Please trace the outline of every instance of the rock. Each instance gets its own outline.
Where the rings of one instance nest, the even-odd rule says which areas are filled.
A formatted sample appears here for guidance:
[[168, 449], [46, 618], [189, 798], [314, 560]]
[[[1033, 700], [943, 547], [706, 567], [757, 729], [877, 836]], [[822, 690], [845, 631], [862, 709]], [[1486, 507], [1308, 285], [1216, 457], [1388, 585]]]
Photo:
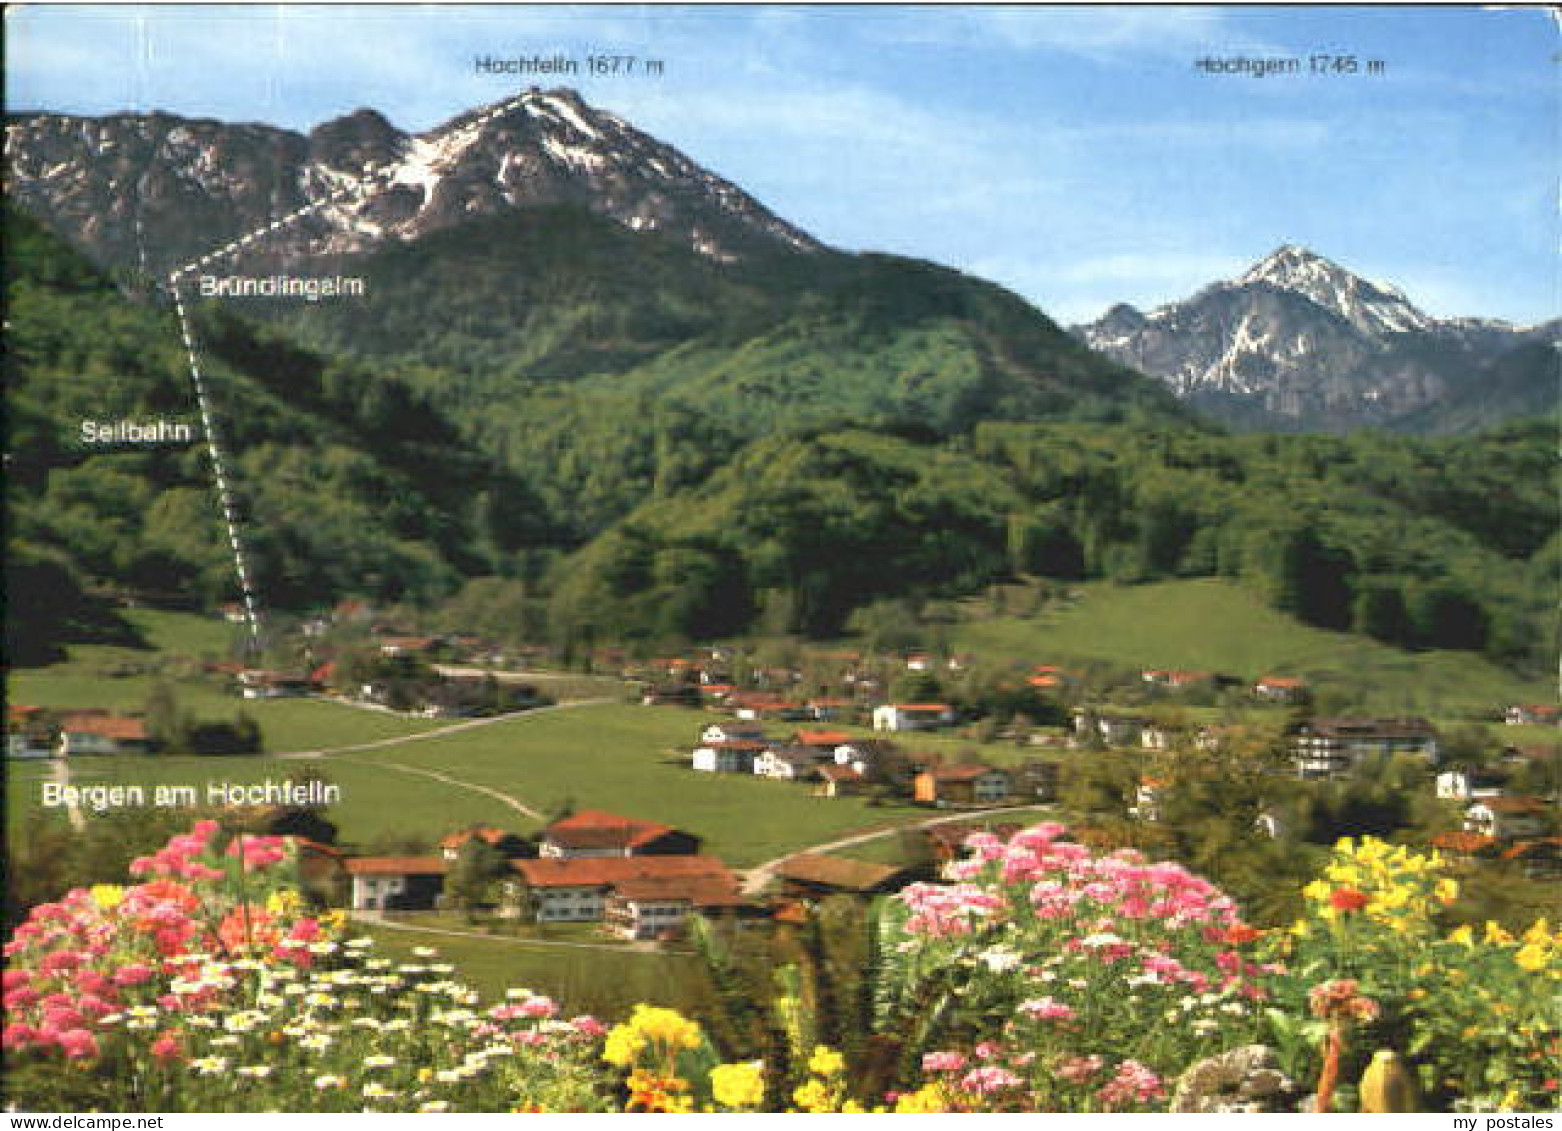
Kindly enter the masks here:
[[1279, 1068], [1275, 1051], [1263, 1045], [1248, 1045], [1196, 1062], [1177, 1079], [1169, 1111], [1185, 1113], [1250, 1113], [1294, 1111], [1298, 1092], [1296, 1086]]

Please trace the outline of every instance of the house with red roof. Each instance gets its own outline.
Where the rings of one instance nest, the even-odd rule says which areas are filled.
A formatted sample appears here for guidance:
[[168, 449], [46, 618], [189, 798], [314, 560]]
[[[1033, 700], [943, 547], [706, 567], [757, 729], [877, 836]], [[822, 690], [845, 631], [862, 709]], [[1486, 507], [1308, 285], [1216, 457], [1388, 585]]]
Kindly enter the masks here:
[[616, 928], [622, 932], [625, 916], [637, 933], [655, 923], [655, 933], [679, 926], [688, 913], [708, 907], [729, 906], [736, 902], [737, 880], [718, 858], [700, 855], [569, 858], [549, 857], [511, 862], [516, 877], [511, 897], [517, 904], [528, 905], [539, 922], [595, 922], [604, 920], [610, 898], [623, 891]]
[[442, 856], [415, 857], [366, 856], [347, 858], [343, 864], [350, 879], [350, 906], [355, 910], [383, 911], [404, 910], [425, 910], [433, 908], [442, 890], [448, 863]]
[[479, 824], [455, 831], [442, 838], [439, 845], [441, 856], [447, 861], [454, 862], [466, 844], [474, 840], [487, 844], [508, 858], [530, 854], [526, 842], [518, 835], [490, 825]]
[[1256, 697], [1270, 702], [1285, 703], [1296, 703], [1304, 701], [1308, 695], [1308, 685], [1305, 679], [1276, 675], [1265, 675], [1254, 684], [1253, 691]]
[[555, 821], [542, 832], [538, 855], [545, 859], [569, 859], [656, 856], [686, 856], [699, 853], [700, 838], [667, 825], [596, 810], [585, 810]]
[[89, 710], [68, 713], [61, 721], [57, 756], [140, 754], [149, 752], [151, 741], [144, 719], [111, 714], [105, 711]]
[[1517, 704], [1508, 707], [1504, 713], [1505, 724], [1514, 726], [1557, 725], [1562, 722], [1562, 708], [1555, 704]]

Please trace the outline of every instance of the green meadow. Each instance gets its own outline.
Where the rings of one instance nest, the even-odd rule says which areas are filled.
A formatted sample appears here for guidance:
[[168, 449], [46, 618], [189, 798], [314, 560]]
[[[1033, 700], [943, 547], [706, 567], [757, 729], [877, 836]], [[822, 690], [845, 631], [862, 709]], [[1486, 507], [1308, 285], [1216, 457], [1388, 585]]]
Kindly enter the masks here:
[[1002, 617], [975, 619], [950, 628], [950, 647], [991, 659], [1015, 660], [1030, 664], [1104, 662], [1128, 668], [1175, 668], [1211, 671], [1252, 680], [1271, 673], [1305, 677], [1319, 695], [1336, 691], [1360, 710], [1390, 714], [1419, 714], [1440, 718], [1482, 718], [1513, 702], [1548, 702], [1555, 693], [1541, 680], [1524, 679], [1470, 652], [1408, 652], [1355, 635], [1309, 627], [1270, 607], [1241, 587], [1221, 580], [1200, 579], [1131, 586], [1100, 584], [1082, 586], [1079, 601], [1026, 618]]

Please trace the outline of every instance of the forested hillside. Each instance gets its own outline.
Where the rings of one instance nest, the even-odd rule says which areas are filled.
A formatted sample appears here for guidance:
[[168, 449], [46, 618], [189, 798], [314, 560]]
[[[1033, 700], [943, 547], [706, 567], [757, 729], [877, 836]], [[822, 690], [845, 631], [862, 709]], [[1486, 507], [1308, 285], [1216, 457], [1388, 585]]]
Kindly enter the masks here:
[[646, 637], [722, 635], [758, 624], [772, 631], [838, 632], [850, 610], [884, 595], [961, 593], [1013, 574], [1132, 582], [1183, 576], [1236, 578], [1307, 623], [1408, 646], [1475, 650], [1511, 664], [1542, 665], [1554, 644], [1554, 595], [1562, 558], [1550, 475], [1551, 437], [1548, 427], [1515, 425], [1473, 440], [1415, 440], [1385, 436], [1225, 436], [1187, 428], [1076, 424], [983, 424], [966, 440], [943, 444], [851, 429], [754, 445], [706, 485], [642, 507], [566, 566], [554, 619], [595, 634], [609, 630]]
[[[24, 652], [85, 609], [81, 590], [103, 585], [210, 607], [233, 596], [233, 562], [222, 525], [181, 339], [171, 311], [121, 293], [112, 282], [24, 216], [7, 212], [9, 341], [5, 364], [10, 434], [7, 492], [11, 593], [54, 594], [56, 599], [11, 602], [12, 645]], [[315, 605], [347, 591], [426, 600], [450, 590], [464, 573], [497, 571], [522, 546], [546, 536], [518, 483], [464, 446], [451, 428], [418, 394], [367, 369], [321, 359], [262, 339], [242, 325], [209, 323], [203, 330], [229, 360], [207, 359], [220, 430], [230, 453], [243, 522], [263, 594], [274, 603], [294, 607]], [[191, 424], [195, 443], [152, 446], [83, 444], [81, 423], [157, 420]]]
[[[349, 594], [429, 606], [482, 576], [521, 579], [531, 612], [559, 641], [701, 639], [754, 631], [836, 634], [855, 610], [890, 596], [966, 593], [1013, 575], [1128, 581], [1205, 576], [1232, 577], [1306, 622], [1407, 646], [1466, 649], [1531, 668], [1550, 654], [1559, 562], [1550, 428], [1516, 424], [1473, 438], [1432, 440], [1390, 436], [1229, 435], [1190, 416], [1158, 385], [1092, 354], [1005, 290], [928, 264], [879, 256], [776, 256], [765, 271], [716, 265], [659, 236], [626, 232], [579, 210], [546, 208], [439, 232], [368, 260], [372, 300], [359, 307], [280, 312], [266, 326], [212, 303], [194, 314], [261, 594], [276, 609], [317, 609]], [[56, 595], [12, 614], [29, 640], [69, 631], [85, 588], [117, 588], [210, 607], [233, 597], [232, 564], [203, 446], [84, 448], [81, 420], [198, 419], [176, 324], [155, 299], [129, 296], [28, 219], [10, 216], [11, 563], [13, 590]]]
[[301, 341], [372, 364], [392, 364], [482, 448], [532, 483], [574, 537], [587, 538], [653, 495], [697, 483], [749, 441], [803, 427], [916, 427], [940, 438], [968, 432], [979, 420], [1100, 419], [1186, 420], [1189, 416], [1160, 385], [1086, 350], [1037, 310], [997, 286], [931, 264], [877, 255], [775, 253], [728, 266], [712, 262], [666, 235], [629, 231], [583, 210], [559, 205], [486, 219], [365, 257], [342, 267], [368, 279], [368, 297], [352, 303], [256, 307]]

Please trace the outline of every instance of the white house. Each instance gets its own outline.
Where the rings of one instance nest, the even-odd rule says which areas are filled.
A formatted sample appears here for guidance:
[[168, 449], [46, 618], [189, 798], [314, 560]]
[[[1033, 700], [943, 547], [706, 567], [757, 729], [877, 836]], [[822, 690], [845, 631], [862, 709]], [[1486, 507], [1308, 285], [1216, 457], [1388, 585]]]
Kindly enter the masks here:
[[356, 857], [345, 860], [345, 867], [351, 881], [350, 905], [355, 910], [381, 911], [400, 909], [427, 909], [433, 907], [449, 863], [441, 857]]
[[1532, 797], [1493, 797], [1472, 802], [1465, 810], [1464, 828], [1467, 832], [1508, 840], [1539, 836], [1546, 831], [1548, 807], [1542, 800]]
[[1506, 782], [1506, 775], [1494, 771], [1463, 768], [1456, 768], [1440, 772], [1436, 777], [1436, 797], [1446, 800], [1472, 800], [1498, 797], [1502, 795]]
[[873, 729], [887, 731], [915, 731], [936, 729], [953, 723], [955, 717], [953, 709], [949, 705], [940, 703], [915, 703], [911, 704], [885, 704], [875, 708], [872, 715]]
[[729, 870], [716, 858], [697, 855], [516, 859], [511, 865], [539, 921], [603, 921], [610, 901], [620, 891], [645, 905], [638, 910], [628, 908], [632, 921], [656, 922], [656, 931], [669, 927], [667, 911], [681, 905], [694, 906], [703, 888], [720, 884], [735, 894], [736, 885]]
[[824, 752], [812, 747], [790, 746], [769, 748], [757, 757], [754, 764], [754, 771], [756, 775], [782, 780], [806, 780], [826, 756]]
[[146, 752], [150, 742], [145, 723], [142, 719], [94, 712], [67, 715], [61, 724], [58, 748], [59, 757], [68, 757], [84, 755], [111, 755]]
[[692, 768], [698, 771], [728, 773], [753, 773], [756, 759], [768, 746], [765, 742], [745, 740], [708, 741], [694, 750], [691, 759]]
[[765, 737], [762, 728], [755, 725], [730, 722], [708, 724], [700, 733], [698, 741], [702, 744], [744, 742], [765, 742]]

